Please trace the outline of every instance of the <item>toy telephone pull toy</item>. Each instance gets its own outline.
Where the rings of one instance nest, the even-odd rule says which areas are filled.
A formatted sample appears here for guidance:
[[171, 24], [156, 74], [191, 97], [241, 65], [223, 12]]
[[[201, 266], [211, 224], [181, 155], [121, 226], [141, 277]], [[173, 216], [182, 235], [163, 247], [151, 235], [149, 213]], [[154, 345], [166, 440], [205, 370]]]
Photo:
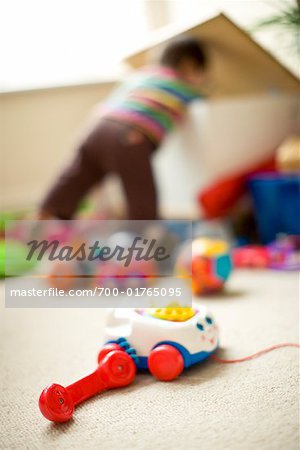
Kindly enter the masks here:
[[39, 406], [42, 413], [48, 420], [56, 422], [65, 422], [72, 418], [74, 406], [95, 395], [105, 390], [121, 387], [128, 385], [135, 379], [136, 367], [130, 356], [121, 350], [119, 346], [106, 345], [99, 354], [99, 364], [97, 368], [93, 373], [78, 381], [66, 387], [66, 388], [58, 384], [51, 384], [44, 389], [39, 400]]
[[216, 361], [222, 363], [231, 363], [245, 361], [277, 348], [289, 346], [300, 348], [298, 344], [287, 343], [276, 345], [249, 356], [234, 360], [224, 360], [213, 354], [217, 349], [219, 342], [218, 329], [212, 316], [202, 305], [199, 309], [174, 307], [146, 309], [113, 309], [109, 311], [105, 331], [106, 343], [100, 351], [98, 357], [98, 367], [93, 373], [67, 387], [63, 387], [58, 384], [51, 384], [43, 390], [39, 400], [39, 406], [42, 413], [48, 420], [56, 422], [66, 422], [73, 416], [74, 406], [95, 395], [105, 390], [128, 386], [133, 382], [137, 370], [148, 369], [155, 378], [162, 381], [171, 381], [180, 375], [183, 369], [198, 363], [211, 356]]

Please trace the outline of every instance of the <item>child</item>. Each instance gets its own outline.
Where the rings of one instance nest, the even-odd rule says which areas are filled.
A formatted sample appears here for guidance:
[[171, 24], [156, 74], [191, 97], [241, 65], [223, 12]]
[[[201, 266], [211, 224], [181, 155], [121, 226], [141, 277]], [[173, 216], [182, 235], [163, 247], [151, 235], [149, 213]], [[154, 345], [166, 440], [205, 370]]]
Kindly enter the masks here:
[[157, 205], [156, 190], [151, 165], [151, 156], [166, 134], [183, 118], [188, 104], [200, 96], [195, 87], [202, 81], [206, 64], [206, 57], [201, 42], [191, 37], [183, 37], [170, 42], [162, 53], [159, 63], [156, 67], [147, 67], [140, 70], [135, 76], [104, 104], [97, 123], [80, 144], [73, 161], [63, 172], [41, 204], [39, 218], [44, 219], [55, 217], [62, 219], [72, 218], [81, 200], [93, 186], [102, 181], [107, 174], [116, 173], [120, 177], [126, 196], [128, 208], [128, 218], [135, 220], [142, 219], [151, 220], [157, 218]]

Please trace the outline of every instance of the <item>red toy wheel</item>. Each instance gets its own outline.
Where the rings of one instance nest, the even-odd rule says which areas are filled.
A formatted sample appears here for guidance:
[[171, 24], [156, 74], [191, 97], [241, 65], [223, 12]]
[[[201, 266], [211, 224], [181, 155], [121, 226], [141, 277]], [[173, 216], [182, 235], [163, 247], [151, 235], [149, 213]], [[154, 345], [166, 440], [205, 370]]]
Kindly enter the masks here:
[[183, 370], [184, 366], [184, 361], [182, 356], [180, 352], [174, 347], [170, 345], [160, 345], [152, 350], [149, 356], [148, 361], [148, 367], [153, 376], [159, 380], [164, 381], [170, 381], [176, 378], [180, 375]]
[[48, 420], [56, 422], [64, 422], [69, 420], [72, 416], [74, 409], [74, 403], [71, 397], [66, 388], [58, 384], [51, 384], [44, 389], [40, 396], [39, 401], [39, 407], [42, 413]]
[[113, 351], [118, 350], [122, 350], [122, 349], [118, 344], [114, 343], [111, 343], [104, 345], [102, 349], [100, 351], [98, 355], [98, 364], [102, 361], [107, 354]]
[[134, 380], [136, 372], [136, 367], [134, 362], [130, 356], [126, 352], [118, 350], [114, 350], [109, 352], [103, 359], [99, 365], [100, 372], [105, 374], [106, 378], [107, 388], [115, 388], [125, 386], [130, 384]]

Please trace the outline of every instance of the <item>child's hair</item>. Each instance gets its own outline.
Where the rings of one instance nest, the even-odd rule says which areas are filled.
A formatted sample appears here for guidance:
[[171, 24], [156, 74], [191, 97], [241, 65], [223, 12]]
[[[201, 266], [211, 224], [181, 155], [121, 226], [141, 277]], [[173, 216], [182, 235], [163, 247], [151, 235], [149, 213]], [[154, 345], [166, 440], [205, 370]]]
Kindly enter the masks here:
[[166, 46], [161, 55], [159, 60], [160, 64], [164, 65], [175, 69], [178, 68], [183, 60], [188, 60], [193, 61], [198, 68], [203, 69], [207, 66], [207, 58], [205, 50], [202, 42], [197, 39], [190, 36], [183, 36], [175, 39], [169, 42]]

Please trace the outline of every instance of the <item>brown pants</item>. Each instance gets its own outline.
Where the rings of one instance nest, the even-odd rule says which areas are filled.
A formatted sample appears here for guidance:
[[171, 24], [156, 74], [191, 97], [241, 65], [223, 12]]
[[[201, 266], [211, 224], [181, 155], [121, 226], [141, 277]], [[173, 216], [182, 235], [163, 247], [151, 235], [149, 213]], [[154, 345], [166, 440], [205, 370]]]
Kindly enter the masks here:
[[72, 218], [80, 202], [90, 189], [102, 181], [107, 174], [114, 173], [120, 176], [127, 200], [129, 219], [135, 220], [142, 219], [149, 220], [157, 218], [157, 205], [156, 192], [150, 160], [156, 146], [146, 136], [127, 125], [107, 119], [103, 119], [97, 124], [80, 145], [75, 157], [70, 166], [65, 169], [44, 200], [41, 205], [41, 210], [62, 219], [68, 219]]

